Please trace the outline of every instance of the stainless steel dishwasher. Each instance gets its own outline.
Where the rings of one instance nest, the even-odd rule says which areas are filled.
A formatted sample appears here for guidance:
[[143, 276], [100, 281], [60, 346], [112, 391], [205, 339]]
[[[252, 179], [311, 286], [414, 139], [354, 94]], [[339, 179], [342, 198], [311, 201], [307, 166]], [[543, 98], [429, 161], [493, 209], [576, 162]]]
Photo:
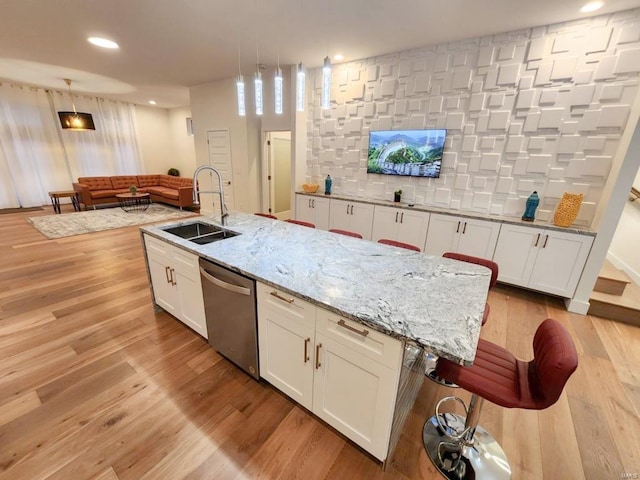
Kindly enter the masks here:
[[206, 260], [200, 258], [200, 270], [204, 300], [208, 338], [209, 344], [218, 352], [256, 379], [259, 379], [257, 326], [255, 281], [249, 278]]

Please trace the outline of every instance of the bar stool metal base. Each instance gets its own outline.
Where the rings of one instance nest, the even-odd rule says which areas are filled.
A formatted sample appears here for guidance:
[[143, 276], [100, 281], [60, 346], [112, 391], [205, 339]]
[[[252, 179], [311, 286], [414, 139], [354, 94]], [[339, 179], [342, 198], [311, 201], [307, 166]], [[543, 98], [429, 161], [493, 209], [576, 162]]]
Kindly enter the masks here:
[[426, 357], [426, 364], [425, 375], [432, 381], [443, 386], [454, 388], [458, 388], [458, 385], [443, 378], [437, 375], [436, 370], [437, 363], [438, 357], [433, 354], [429, 353], [425, 353]]
[[[511, 476], [511, 470], [505, 454], [498, 442], [485, 430], [481, 426], [476, 427], [472, 445], [459, 444], [454, 441], [439, 427], [437, 418], [433, 416], [425, 424], [423, 428], [423, 441], [424, 447], [433, 464], [447, 480], [509, 480]], [[462, 432], [465, 428], [465, 417], [451, 413], [442, 413], [439, 421], [450, 429], [449, 433]]]

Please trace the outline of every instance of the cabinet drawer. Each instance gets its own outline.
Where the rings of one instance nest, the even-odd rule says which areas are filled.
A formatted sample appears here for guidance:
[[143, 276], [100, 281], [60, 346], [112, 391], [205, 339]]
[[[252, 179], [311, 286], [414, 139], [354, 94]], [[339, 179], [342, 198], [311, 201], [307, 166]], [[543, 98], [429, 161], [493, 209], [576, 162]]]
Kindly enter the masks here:
[[393, 369], [398, 368], [402, 355], [402, 345], [401, 341], [378, 332], [363, 324], [346, 319], [335, 314], [319, 308], [317, 314], [316, 331], [334, 340], [344, 346], [367, 357], [368, 358]]
[[276, 312], [283, 317], [301, 324], [313, 330], [315, 329], [316, 311], [316, 307], [313, 305], [278, 289], [258, 282], [257, 287], [257, 299], [258, 309], [262, 306], [266, 307], [271, 311]]
[[172, 249], [171, 245], [148, 235], [144, 235], [144, 239], [146, 248], [149, 254], [154, 253], [161, 255], [168, 259], [169, 253]]
[[196, 255], [176, 247], [172, 247], [172, 259], [176, 269], [182, 273], [192, 278], [199, 278], [199, 257]]

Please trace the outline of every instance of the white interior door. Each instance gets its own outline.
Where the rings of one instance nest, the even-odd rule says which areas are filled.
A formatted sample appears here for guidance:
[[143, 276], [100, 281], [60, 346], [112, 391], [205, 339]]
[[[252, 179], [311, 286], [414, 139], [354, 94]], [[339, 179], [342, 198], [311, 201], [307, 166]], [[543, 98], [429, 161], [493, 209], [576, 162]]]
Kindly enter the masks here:
[[291, 153], [291, 131], [279, 131], [277, 132], [266, 132], [264, 150], [264, 168], [265, 174], [263, 182], [263, 211], [274, 215], [283, 220], [291, 218], [292, 214], [292, 176]]
[[[218, 170], [222, 176], [225, 203], [230, 210], [234, 210], [234, 188], [232, 162], [230, 146], [229, 131], [225, 130], [215, 130], [207, 131], [207, 139], [209, 158], [209, 164]], [[200, 200], [202, 210], [207, 213], [219, 213], [219, 197], [215, 194], [204, 194]], [[218, 190], [217, 178], [212, 172], [203, 172], [199, 177], [199, 190]]]

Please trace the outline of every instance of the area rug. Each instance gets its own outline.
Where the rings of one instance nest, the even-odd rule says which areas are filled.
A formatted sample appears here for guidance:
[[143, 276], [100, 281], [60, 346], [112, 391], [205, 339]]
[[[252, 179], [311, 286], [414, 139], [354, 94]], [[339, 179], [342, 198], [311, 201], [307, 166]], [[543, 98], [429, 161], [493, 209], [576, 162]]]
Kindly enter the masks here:
[[190, 211], [185, 211], [159, 204], [151, 204], [145, 212], [125, 212], [119, 207], [45, 216], [31, 217], [26, 220], [49, 239], [53, 239], [124, 227], [160, 222], [173, 219], [178, 219], [198, 215]]

